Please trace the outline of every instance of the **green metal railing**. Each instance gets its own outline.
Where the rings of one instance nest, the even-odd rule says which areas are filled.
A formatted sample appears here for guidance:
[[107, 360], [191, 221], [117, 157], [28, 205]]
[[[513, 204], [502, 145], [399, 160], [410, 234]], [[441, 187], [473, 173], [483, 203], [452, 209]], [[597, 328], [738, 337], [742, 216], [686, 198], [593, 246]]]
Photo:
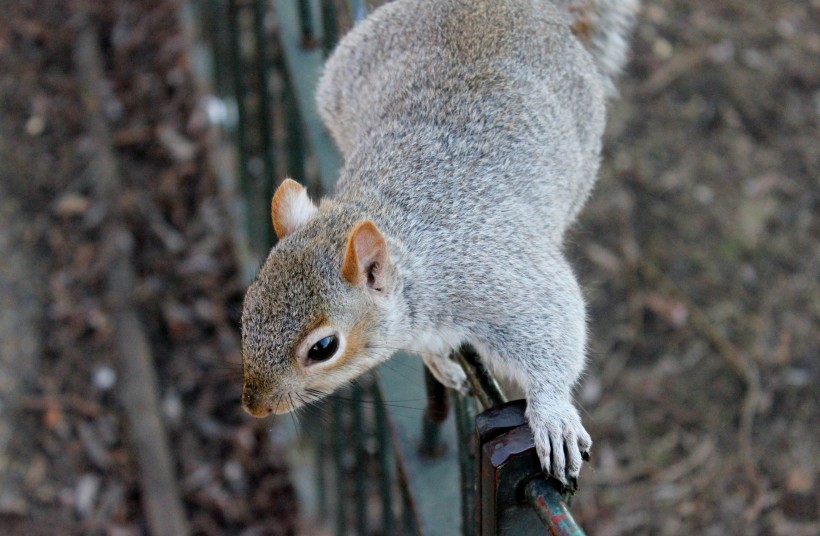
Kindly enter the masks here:
[[[530, 432], [524, 420], [524, 401], [508, 402], [495, 379], [472, 348], [464, 346], [452, 355], [463, 366], [475, 397], [463, 397], [450, 393], [425, 370], [419, 358], [400, 354], [372, 374], [330, 398], [321, 409], [306, 409], [301, 420], [305, 433], [294, 438], [294, 471], [303, 501], [306, 516], [342, 535], [462, 534], [473, 535], [583, 534], [567, 509], [569, 495], [542, 475]], [[322, 63], [340, 36], [381, 1], [327, 0], [192, 0], [190, 7], [205, 50], [202, 69], [215, 97], [210, 102], [213, 120], [224, 128], [220, 168], [238, 197], [237, 244], [249, 278], [274, 243], [268, 205], [278, 180], [289, 175], [306, 184], [315, 196], [332, 191], [341, 161], [318, 117], [312, 100]]]

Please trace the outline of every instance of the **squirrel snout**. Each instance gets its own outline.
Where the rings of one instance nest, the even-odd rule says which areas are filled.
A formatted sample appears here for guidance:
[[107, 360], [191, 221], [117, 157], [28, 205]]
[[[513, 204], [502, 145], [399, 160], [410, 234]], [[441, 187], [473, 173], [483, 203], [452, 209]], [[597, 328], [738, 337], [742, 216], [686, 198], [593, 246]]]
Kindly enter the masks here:
[[267, 416], [272, 413], [273, 409], [266, 399], [261, 393], [248, 383], [243, 384], [242, 405], [246, 412], [255, 417], [261, 418]]
[[243, 386], [243, 391], [241, 401], [243, 407], [248, 414], [258, 418], [266, 417], [272, 413], [279, 414], [287, 413], [293, 410], [300, 406], [293, 403], [292, 396], [286, 392], [275, 391], [272, 395], [270, 390], [260, 389], [246, 381]]

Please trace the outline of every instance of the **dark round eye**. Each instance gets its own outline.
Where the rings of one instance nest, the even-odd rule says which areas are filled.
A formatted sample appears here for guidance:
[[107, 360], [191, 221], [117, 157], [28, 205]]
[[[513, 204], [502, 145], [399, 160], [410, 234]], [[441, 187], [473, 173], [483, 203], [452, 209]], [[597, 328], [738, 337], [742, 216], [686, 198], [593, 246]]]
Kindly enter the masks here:
[[339, 343], [338, 338], [334, 335], [330, 335], [320, 340], [309, 349], [308, 354], [308, 358], [313, 361], [324, 361], [332, 357], [338, 348]]

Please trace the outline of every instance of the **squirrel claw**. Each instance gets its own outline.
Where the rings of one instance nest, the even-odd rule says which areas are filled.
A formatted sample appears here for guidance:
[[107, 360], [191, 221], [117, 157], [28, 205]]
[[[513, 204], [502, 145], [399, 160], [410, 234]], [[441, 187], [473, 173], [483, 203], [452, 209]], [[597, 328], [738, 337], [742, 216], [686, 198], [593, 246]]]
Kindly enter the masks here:
[[537, 452], [542, 466], [546, 472], [561, 483], [567, 491], [572, 492], [577, 488], [577, 481], [583, 461], [589, 461], [589, 449], [591, 445], [591, 439], [581, 423], [577, 410], [569, 402], [556, 407], [553, 403], [551, 410], [547, 412], [534, 410], [529, 406], [527, 414], [527, 418], [532, 431]]

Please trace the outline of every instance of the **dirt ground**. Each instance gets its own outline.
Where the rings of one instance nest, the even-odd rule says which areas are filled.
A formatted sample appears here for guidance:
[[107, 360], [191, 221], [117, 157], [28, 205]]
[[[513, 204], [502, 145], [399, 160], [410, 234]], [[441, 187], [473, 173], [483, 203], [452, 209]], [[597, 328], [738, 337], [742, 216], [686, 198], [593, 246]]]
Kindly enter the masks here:
[[[611, 111], [600, 183], [568, 245], [588, 295], [591, 332], [589, 369], [576, 394], [594, 444], [592, 464], [584, 470], [572, 511], [590, 535], [659, 534], [820, 535], [820, 412], [818, 394], [820, 331], [820, 183], [820, 1], [647, 0], [634, 41], [634, 55]], [[158, 370], [164, 422], [169, 432], [186, 513], [196, 534], [291, 534], [297, 510], [280, 447], [268, 439], [268, 422], [244, 418], [239, 408], [237, 313], [243, 290], [232, 251], [224, 206], [204, 154], [205, 124], [182, 41], [173, 0], [98, 3], [0, 0], [0, 344], [0, 534], [147, 534], [147, 530], [114, 358], [114, 326], [102, 289], [109, 262], [99, 242], [108, 217], [94, 196], [91, 142], [74, 57], [79, 13], [87, 12], [96, 27], [105, 60], [108, 97], [101, 103], [125, 183], [116, 209], [135, 238], [136, 297]]]
[[737, 1], [695, 2], [665, 0], [645, 2], [631, 66], [611, 115], [602, 178], [572, 242], [589, 300], [593, 338], [589, 373], [578, 393], [595, 443], [595, 461], [574, 509], [592, 534], [819, 534], [820, 422], [818, 418], [818, 350], [820, 346], [820, 227], [817, 222], [820, 187], [820, 2]]
[[[161, 408], [175, 458], [178, 483], [192, 531], [197, 534], [291, 535], [296, 512], [290, 481], [277, 446], [267, 440], [269, 424], [244, 417], [239, 406], [238, 310], [244, 288], [238, 281], [222, 200], [203, 153], [205, 126], [177, 18], [178, 3], [162, 0], [111, 3], [0, 1], [0, 176], [3, 185], [2, 288], [14, 288], [20, 297], [9, 315], [4, 294], [1, 401], [3, 429], [11, 430], [3, 447], [3, 492], [0, 496], [0, 534], [89, 534], [134, 535], [147, 533], [136, 464], [121, 396], [125, 381], [114, 356], [116, 330], [102, 289], [112, 261], [101, 240], [114, 219], [124, 222], [134, 241], [133, 265], [139, 279], [132, 292], [149, 337], [159, 379]], [[78, 75], [76, 56], [78, 29], [84, 15], [95, 26], [105, 65], [105, 96], [97, 105], [109, 127], [122, 182], [115, 207], [107, 207], [96, 195], [98, 141], [89, 130], [84, 84]], [[34, 329], [40, 353], [32, 358], [21, 339]], [[24, 298], [33, 286], [42, 306], [37, 314], [35, 300]], [[33, 359], [37, 360], [33, 374], [20, 374]], [[28, 267], [16, 257], [28, 255]], [[15, 252], [14, 265], [5, 262]]]

